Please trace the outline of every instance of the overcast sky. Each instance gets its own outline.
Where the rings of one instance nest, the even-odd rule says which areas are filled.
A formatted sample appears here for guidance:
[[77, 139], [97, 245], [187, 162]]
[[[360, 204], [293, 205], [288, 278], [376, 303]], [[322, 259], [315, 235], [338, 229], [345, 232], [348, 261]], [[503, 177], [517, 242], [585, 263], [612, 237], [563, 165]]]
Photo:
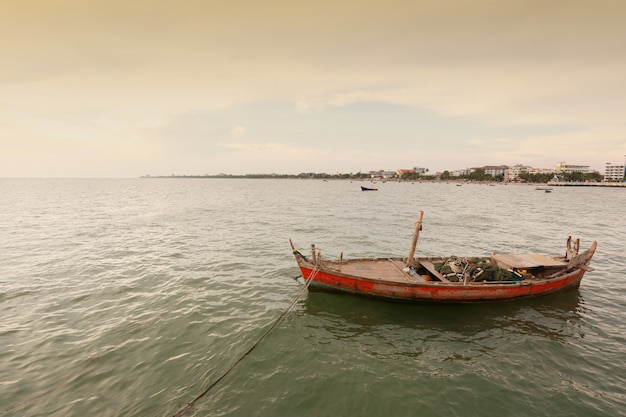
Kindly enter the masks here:
[[143, 175], [170, 175], [325, 172], [329, 173], [424, 167], [432, 172], [487, 165], [519, 164], [552, 169], [558, 161], [588, 165], [604, 174], [605, 162], [624, 163], [626, 143], [626, 0], [512, 0], [317, 1], [164, 0], [0, 0], [0, 177], [137, 177]]

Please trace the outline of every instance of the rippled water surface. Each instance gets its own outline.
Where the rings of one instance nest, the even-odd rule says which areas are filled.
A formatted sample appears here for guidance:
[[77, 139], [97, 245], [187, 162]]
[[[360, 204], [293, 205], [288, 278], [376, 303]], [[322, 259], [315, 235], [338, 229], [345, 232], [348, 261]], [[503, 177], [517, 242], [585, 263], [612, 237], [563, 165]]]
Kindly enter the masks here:
[[426, 211], [417, 255], [484, 255], [496, 251], [563, 253], [568, 235], [580, 238], [583, 248], [598, 239], [598, 250], [579, 290], [526, 301], [492, 304], [443, 306], [397, 304], [337, 294], [304, 293], [275, 329], [192, 407], [179, 414], [202, 416], [607, 416], [626, 415], [626, 247], [626, 190], [563, 186], [548, 194], [528, 186], [503, 186], [408, 183], [378, 184], [379, 192], [360, 192], [360, 183], [347, 181], [207, 179], [138, 179], [122, 180], [0, 179], [0, 415], [14, 416], [172, 416], [209, 387], [249, 350], [301, 293], [302, 283], [287, 240], [291, 237], [303, 252], [314, 242], [327, 257], [407, 256], [418, 210]]

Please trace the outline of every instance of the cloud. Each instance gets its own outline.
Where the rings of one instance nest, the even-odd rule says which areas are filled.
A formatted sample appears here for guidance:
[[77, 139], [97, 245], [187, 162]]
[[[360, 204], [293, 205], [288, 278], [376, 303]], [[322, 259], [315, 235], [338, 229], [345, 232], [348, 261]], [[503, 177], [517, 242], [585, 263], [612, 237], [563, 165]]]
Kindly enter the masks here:
[[476, 138], [472, 139], [467, 140], [467, 143], [473, 146], [484, 146], [485, 144], [485, 140]]
[[236, 139], [240, 138], [246, 135], [247, 131], [246, 127], [240, 126], [234, 126], [230, 132], [230, 137]]
[[217, 143], [219, 147], [236, 150], [242, 153], [251, 155], [258, 158], [262, 154], [274, 154], [278, 152], [287, 153], [291, 151], [291, 147], [287, 144], [277, 143]]
[[347, 106], [351, 104], [369, 102], [383, 102], [387, 101], [391, 102], [394, 100], [388, 100], [384, 94], [371, 90], [357, 90], [353, 91], [340, 93], [331, 93], [323, 95], [304, 97], [297, 99], [295, 103], [296, 108], [299, 112], [320, 111], [326, 108], [333, 107], [340, 107]]

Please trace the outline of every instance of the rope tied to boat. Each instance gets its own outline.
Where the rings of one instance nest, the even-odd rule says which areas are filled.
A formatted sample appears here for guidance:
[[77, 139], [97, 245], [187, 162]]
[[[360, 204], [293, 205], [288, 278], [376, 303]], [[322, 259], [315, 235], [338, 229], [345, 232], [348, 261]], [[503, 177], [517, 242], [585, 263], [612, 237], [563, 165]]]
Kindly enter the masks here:
[[291, 303], [287, 308], [248, 350], [245, 352], [234, 362], [212, 383], [201, 393], [178, 410], [172, 417], [184, 417], [189, 416], [195, 413], [195, 403], [207, 394], [211, 390], [222, 380], [248, 355], [269, 335], [293, 308], [303, 294], [307, 291], [310, 284], [312, 282], [319, 271], [319, 267], [316, 265], [307, 278], [305, 278], [304, 284]]

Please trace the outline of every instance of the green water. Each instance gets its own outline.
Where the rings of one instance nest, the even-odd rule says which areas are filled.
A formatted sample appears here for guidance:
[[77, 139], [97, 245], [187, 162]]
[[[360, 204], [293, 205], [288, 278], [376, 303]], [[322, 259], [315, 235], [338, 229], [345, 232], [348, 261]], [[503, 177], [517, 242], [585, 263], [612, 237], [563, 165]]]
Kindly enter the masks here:
[[350, 181], [162, 179], [104, 180], [34, 180], [0, 179], [0, 318], [0, 416], [172, 416], [207, 388], [251, 348], [300, 293], [302, 284], [288, 242], [289, 237], [303, 250], [314, 242], [326, 256], [407, 256], [417, 212], [426, 211], [418, 255], [482, 255], [497, 251], [563, 253], [567, 236], [581, 237], [583, 247], [598, 239], [598, 251], [580, 289], [533, 300], [495, 304], [449, 306], [396, 304], [338, 294], [305, 293], [271, 334], [198, 401], [187, 415], [212, 416], [618, 416], [626, 411], [626, 345], [625, 341], [626, 269], [624, 254], [626, 192], [620, 189], [558, 188], [548, 195], [529, 186], [497, 186], [393, 183], [379, 184], [377, 193], [361, 193], [359, 183]]

